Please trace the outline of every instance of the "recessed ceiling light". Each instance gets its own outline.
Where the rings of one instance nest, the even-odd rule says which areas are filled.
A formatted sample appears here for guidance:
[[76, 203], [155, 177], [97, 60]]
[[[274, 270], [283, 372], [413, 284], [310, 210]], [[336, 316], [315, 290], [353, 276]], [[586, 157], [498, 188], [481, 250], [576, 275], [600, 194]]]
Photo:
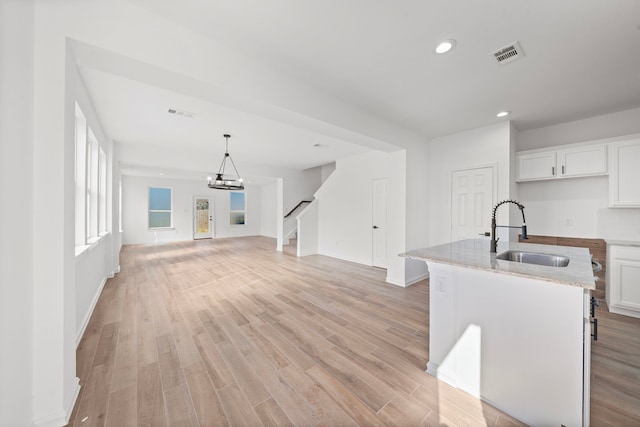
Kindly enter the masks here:
[[448, 52], [453, 49], [456, 45], [456, 40], [452, 39], [446, 39], [448, 40], [444, 40], [438, 44], [434, 51], [437, 54], [443, 54]]
[[165, 174], [161, 172], [162, 173], [159, 173], [160, 176], [164, 176]]
[[509, 111], [501, 111], [496, 114], [496, 115], [498, 118], [502, 118], [507, 116], [511, 114], [511, 112]]

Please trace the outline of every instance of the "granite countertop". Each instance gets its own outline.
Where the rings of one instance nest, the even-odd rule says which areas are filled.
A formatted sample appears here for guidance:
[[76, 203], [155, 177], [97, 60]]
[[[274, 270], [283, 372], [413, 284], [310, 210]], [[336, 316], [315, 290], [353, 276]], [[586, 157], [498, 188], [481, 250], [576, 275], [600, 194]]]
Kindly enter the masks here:
[[412, 250], [398, 256], [412, 259], [451, 265], [492, 272], [541, 280], [565, 285], [576, 286], [592, 290], [596, 289], [589, 250], [585, 248], [498, 241], [497, 254], [510, 250], [544, 253], [568, 257], [570, 261], [568, 267], [553, 267], [498, 260], [495, 253], [490, 253], [490, 241], [482, 239], [471, 239], [458, 241], [437, 246]]

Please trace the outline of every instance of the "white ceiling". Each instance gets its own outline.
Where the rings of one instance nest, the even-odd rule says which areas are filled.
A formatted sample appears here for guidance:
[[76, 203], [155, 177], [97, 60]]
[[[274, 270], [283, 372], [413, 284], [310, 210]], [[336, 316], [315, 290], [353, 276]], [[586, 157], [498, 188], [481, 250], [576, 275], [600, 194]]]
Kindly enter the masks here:
[[[520, 131], [632, 108], [640, 107], [640, 1], [636, 0], [431, 0], [326, 0], [320, 1], [266, 0], [126, 0], [169, 21], [217, 41], [331, 97], [379, 117], [427, 139], [495, 123], [498, 110], [512, 110], [511, 120]], [[357, 143], [219, 104], [209, 99], [154, 86], [151, 82], [130, 80], [85, 66], [80, 71], [106, 132], [119, 143], [170, 146], [201, 150], [223, 142], [222, 133], [233, 133], [229, 146], [234, 159], [304, 169], [370, 149]], [[526, 55], [520, 60], [503, 66], [495, 63], [489, 53], [518, 40]], [[438, 40], [456, 38], [458, 47], [444, 56], [432, 54]], [[195, 120], [167, 115], [168, 106], [196, 113]], [[319, 150], [310, 147], [317, 143], [328, 145], [329, 149]]]

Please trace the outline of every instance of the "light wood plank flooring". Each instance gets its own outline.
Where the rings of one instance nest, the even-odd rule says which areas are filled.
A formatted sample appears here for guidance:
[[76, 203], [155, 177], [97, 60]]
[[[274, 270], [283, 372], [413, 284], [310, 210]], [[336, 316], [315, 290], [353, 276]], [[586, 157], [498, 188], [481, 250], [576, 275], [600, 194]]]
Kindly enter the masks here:
[[[107, 282], [77, 352], [77, 371], [82, 388], [69, 426], [311, 426], [442, 425], [513, 426], [521, 424], [492, 407], [429, 376], [424, 371], [428, 355], [428, 281], [404, 289], [384, 283], [385, 271], [321, 256], [297, 258], [288, 251], [276, 253], [274, 239], [260, 237], [185, 242], [154, 246], [125, 246], [121, 254], [121, 273]], [[600, 341], [593, 348], [592, 425], [640, 425], [640, 323], [601, 311]]]

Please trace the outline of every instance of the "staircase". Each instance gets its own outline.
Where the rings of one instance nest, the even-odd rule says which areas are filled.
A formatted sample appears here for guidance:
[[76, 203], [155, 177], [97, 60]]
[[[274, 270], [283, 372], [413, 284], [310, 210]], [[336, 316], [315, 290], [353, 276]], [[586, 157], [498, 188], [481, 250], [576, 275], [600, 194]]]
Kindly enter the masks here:
[[296, 212], [300, 213], [313, 201], [307, 200], [302, 200], [284, 216], [284, 231], [283, 246], [290, 245], [292, 239], [297, 239], [297, 221], [292, 220], [297, 219], [291, 216]]

